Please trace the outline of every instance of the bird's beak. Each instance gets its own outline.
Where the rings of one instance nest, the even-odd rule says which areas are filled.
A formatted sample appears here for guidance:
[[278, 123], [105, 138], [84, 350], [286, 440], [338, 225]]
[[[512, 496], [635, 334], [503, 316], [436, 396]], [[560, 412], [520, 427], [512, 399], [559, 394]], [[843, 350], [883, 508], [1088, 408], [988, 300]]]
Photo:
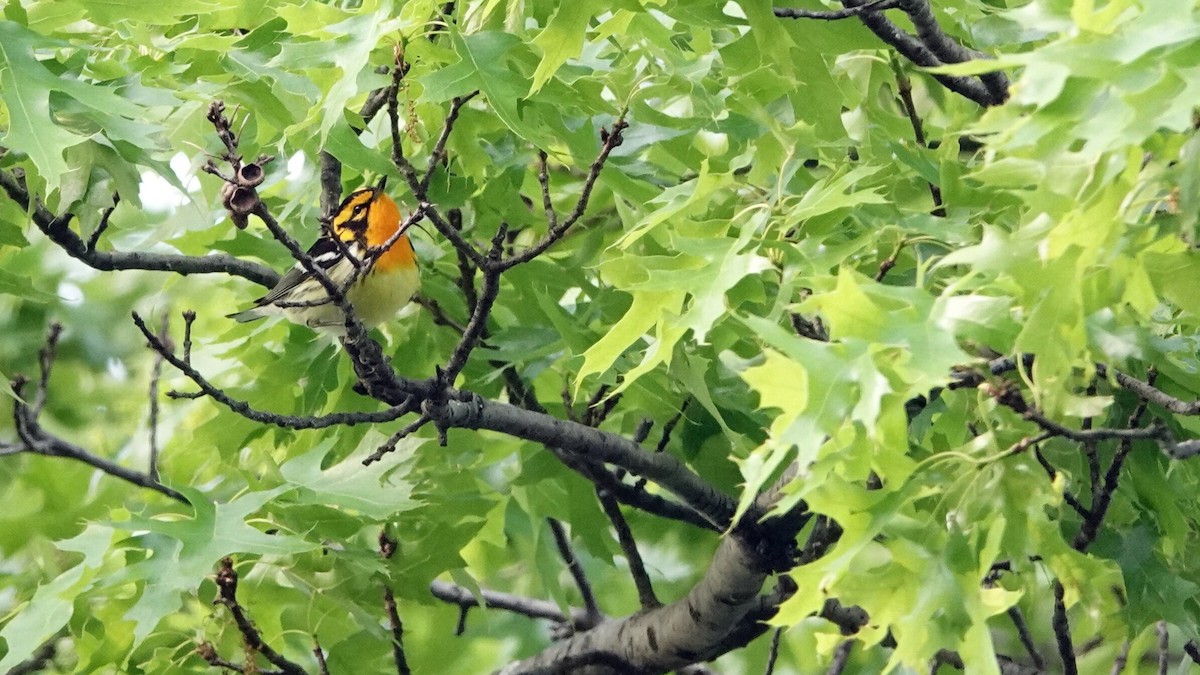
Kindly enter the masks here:
[[377, 197], [378, 195], [382, 194], [385, 188], [387, 180], [387, 175], [383, 175], [380, 179], [377, 185], [373, 189], [373, 196]]

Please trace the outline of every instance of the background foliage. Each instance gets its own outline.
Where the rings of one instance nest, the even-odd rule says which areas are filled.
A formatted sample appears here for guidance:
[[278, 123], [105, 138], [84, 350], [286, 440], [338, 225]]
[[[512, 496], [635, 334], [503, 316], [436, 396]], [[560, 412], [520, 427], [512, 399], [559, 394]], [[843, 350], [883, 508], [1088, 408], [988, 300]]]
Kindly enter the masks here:
[[[553, 416], [581, 415], [588, 400], [620, 396], [602, 428], [628, 436], [650, 418], [652, 449], [673, 417], [683, 412], [665, 447], [744, 508], [793, 460], [801, 467], [780, 508], [803, 502], [844, 530], [828, 554], [791, 572], [800, 591], [782, 606], [778, 672], [823, 672], [844, 636], [815, 614], [829, 597], [863, 608], [872, 619], [856, 635], [849, 672], [920, 671], [941, 650], [955, 651], [972, 673], [997, 669], [996, 652], [1028, 662], [1010, 618], [1017, 607], [1055, 672], [1054, 585], [1059, 587], [1082, 672], [1104, 672], [1126, 651], [1130, 673], [1154, 655], [1162, 620], [1176, 647], [1198, 636], [1197, 465], [1160, 452], [1171, 440], [1078, 439], [1048, 430], [996, 393], [1006, 387], [1065, 428], [1126, 429], [1141, 400], [1114, 380], [1117, 368], [1187, 402], [1199, 395], [1196, 222], [1199, 214], [1200, 11], [1178, 0], [954, 0], [935, 4], [943, 29], [996, 59], [941, 67], [943, 75], [1003, 69], [1014, 79], [1009, 102], [986, 109], [953, 93], [891, 51], [857, 21], [784, 21], [762, 2], [455, 2], [440, 29], [442, 2], [156, 3], [62, 0], [6, 3], [0, 27], [0, 170], [23, 170], [30, 192], [88, 237], [120, 193], [97, 250], [235, 254], [283, 270], [292, 259], [254, 220], [246, 231], [231, 227], [219, 200], [220, 181], [197, 170], [220, 146], [205, 115], [214, 97], [236, 111], [245, 154], [277, 154], [261, 192], [273, 214], [303, 243], [318, 235], [317, 160], [323, 149], [342, 162], [347, 190], [386, 174], [399, 187], [385, 113], [365, 124], [358, 112], [372, 90], [388, 86], [396, 46], [411, 66], [398, 97], [408, 156], [425, 163], [454, 97], [481, 91], [463, 110], [428, 189], [439, 209], [462, 209], [467, 238], [486, 242], [506, 222], [517, 250], [544, 234], [536, 151], [547, 152], [555, 206], [570, 211], [607, 128], [625, 111], [630, 126], [602, 172], [583, 220], [549, 252], [505, 274], [487, 338], [458, 381], [488, 399], [508, 396], [501, 366], [509, 363]], [[563, 520], [606, 614], [622, 617], [640, 608], [624, 556], [590, 486], [537, 444], [494, 433], [450, 429], [446, 448], [425, 428], [371, 468], [358, 462], [408, 421], [300, 432], [261, 426], [210, 400], [159, 399], [157, 434], [163, 483], [187, 494], [191, 508], [63, 458], [20, 452], [11, 420], [0, 421], [0, 500], [1, 671], [14, 667], [63, 630], [52, 672], [181, 672], [208, 668], [195, 648], [203, 640], [234, 661], [243, 658], [242, 634], [218, 607], [212, 572], [221, 556], [235, 556], [243, 602], [270, 643], [309, 668], [315, 634], [333, 672], [392, 672], [380, 586], [392, 587], [404, 618], [406, 655], [417, 672], [484, 672], [545, 647], [550, 632], [526, 616], [475, 610], [457, 639], [458, 609], [428, 594], [434, 577], [577, 606], [582, 602], [543, 519]], [[339, 349], [302, 326], [234, 323], [222, 317], [260, 294], [250, 282], [225, 276], [88, 270], [41, 234], [15, 200], [0, 199], [0, 372], [32, 374], [50, 321], [65, 325], [41, 421], [50, 432], [129, 467], [146, 466], [153, 355], [126, 316], [168, 314], [178, 342], [181, 310], [195, 309], [193, 364], [232, 395], [284, 415], [380, 408], [351, 389], [356, 376]], [[706, 568], [719, 536], [633, 510], [627, 512], [661, 599], [679, 598]], [[460, 338], [431, 311], [415, 306], [379, 332], [400, 375], [428, 378]], [[454, 250], [429, 227], [416, 235], [426, 297], [461, 324], [468, 316]], [[956, 368], [1033, 353], [1028, 369], [946, 390]], [[1176, 442], [1196, 437], [1200, 421], [1152, 404], [1135, 426], [1162, 425]], [[761, 671], [771, 649], [764, 638], [715, 662], [721, 672]], [[1093, 541], [1079, 546], [1084, 521], [1117, 456], [1115, 488]], [[384, 527], [400, 542], [395, 558], [382, 560], [375, 540]], [[159, 392], [193, 386], [167, 367]], [[908, 85], [926, 144], [900, 101]], [[828, 343], [796, 333], [798, 323], [828, 329]]]

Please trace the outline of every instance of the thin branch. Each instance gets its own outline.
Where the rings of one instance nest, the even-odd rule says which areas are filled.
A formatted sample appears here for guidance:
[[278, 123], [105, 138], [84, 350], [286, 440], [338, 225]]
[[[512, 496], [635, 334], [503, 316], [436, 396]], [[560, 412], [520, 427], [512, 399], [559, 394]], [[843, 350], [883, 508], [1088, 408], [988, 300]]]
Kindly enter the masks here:
[[318, 665], [320, 675], [330, 675], [330, 673], [324, 652], [319, 643], [319, 642], [314, 634], [313, 641], [313, 653]]
[[434, 299], [418, 294], [413, 297], [412, 301], [430, 313], [434, 324], [450, 328], [460, 335], [465, 332], [466, 326], [455, 319]]
[[27, 451], [50, 457], [62, 457], [76, 460], [89, 465], [105, 473], [140, 487], [153, 490], [184, 504], [190, 504], [189, 500], [181, 493], [158, 482], [146, 474], [134, 471], [95, 455], [65, 440], [48, 434], [37, 425], [22, 415], [19, 430], [25, 441]]
[[621, 503], [657, 516], [686, 523], [705, 530], [720, 532], [720, 528], [699, 512], [683, 504], [669, 500], [660, 495], [648, 492], [642, 487], [627, 484], [620, 481], [600, 463], [588, 460], [580, 455], [552, 448], [552, 452], [569, 468], [579, 473], [602, 489], [610, 493]]
[[395, 433], [371, 455], [361, 461], [365, 467], [380, 460], [387, 454], [394, 451], [399, 441], [409, 436], [431, 421], [429, 415], [421, 414], [418, 418]]
[[1075, 653], [1071, 638], [1069, 624], [1064, 601], [1064, 588], [1060, 582], [1056, 580], [1054, 584], [1054, 610], [1052, 624], [1060, 657], [1063, 663], [1064, 675], [1078, 675]]
[[764, 673], [764, 675], [773, 675], [778, 656], [782, 631], [783, 627], [777, 627], [773, 632], [769, 647], [768, 659]]
[[1120, 675], [1124, 670], [1127, 664], [1129, 651], [1131, 645], [1129, 640], [1124, 640], [1117, 655], [1114, 659], [1113, 665], [1111, 671], [1110, 670], [1111, 675]]
[[243, 675], [248, 672], [252, 672], [256, 675], [280, 675], [280, 671], [261, 671], [256, 664], [240, 664], [223, 659], [212, 644], [206, 641], [201, 641], [197, 646], [196, 651], [207, 664]]
[[521, 252], [508, 257], [498, 263], [496, 267], [502, 271], [527, 262], [544, 252], [565, 235], [570, 228], [581, 218], [590, 200], [591, 194], [602, 170], [613, 150], [622, 144], [624, 130], [628, 127], [623, 112], [614, 123], [611, 131], [602, 128], [601, 133], [602, 146], [599, 153], [591, 165], [582, 186], [580, 195], [572, 212], [559, 222], [551, 224], [545, 236], [538, 242]]
[[674, 430], [682, 419], [688, 408], [692, 400], [690, 397], [684, 399], [679, 409], [668, 421], [663, 427], [659, 441], [655, 449], [656, 454], [664, 451], [670, 442], [672, 434]]
[[1007, 614], [1012, 622], [1017, 631], [1019, 639], [1029, 655], [1035, 667], [1040, 670], [1045, 668], [1044, 658], [1037, 647], [1029, 628], [1020, 610], [1016, 605], [1008, 609]]
[[120, 201], [120, 195], [115, 191], [112, 196], [113, 204], [102, 211], [101, 218], [96, 228], [89, 237], [86, 243], [86, 251], [90, 253], [94, 253], [99, 240], [102, 235], [107, 229], [112, 215]]
[[[1090, 518], [1092, 515], [1091, 511], [1079, 501], [1069, 489], [1064, 489], [1063, 494], [1064, 501], [1084, 519]], [[1057, 476], [1057, 470], [1049, 462], [1039, 448], [1035, 448], [1034, 453], [1037, 460], [1053, 483]]]
[[1143, 428], [1116, 429], [1112, 428], [1072, 429], [1049, 419], [1039, 410], [1025, 401], [1019, 390], [1007, 383], [996, 386], [989, 386], [986, 391], [1001, 404], [1020, 414], [1023, 418], [1033, 422], [1046, 431], [1079, 443], [1118, 439], [1131, 441], [1136, 440], [1169, 440], [1169, 433], [1165, 427], [1158, 424]]
[[[389, 89], [387, 104], [392, 142], [392, 161], [404, 178], [410, 189], [417, 199], [424, 202], [429, 201], [423, 179], [419, 177], [416, 169], [405, 155], [403, 150], [402, 133], [399, 126], [398, 95], [400, 84], [399, 76], [394, 75], [392, 85]], [[427, 215], [434, 226], [453, 246], [458, 253], [470, 260], [478, 268], [483, 267], [483, 255], [461, 236], [461, 227], [457, 228], [443, 217], [436, 208], [430, 207]], [[458, 108], [465, 102], [456, 98], [452, 103], [451, 114], [456, 117]], [[448, 134], [448, 130], [453, 128], [453, 120], [443, 128], [444, 134]]]
[[466, 103], [479, 94], [478, 89], [466, 95], [457, 97], [452, 100], [450, 109], [443, 124], [443, 128], [431, 152], [425, 172], [420, 182], [420, 191], [415, 193], [420, 199], [424, 200], [436, 168], [446, 160], [446, 145], [462, 108]]
[[[278, 281], [279, 275], [265, 266], [222, 253], [214, 253], [199, 257], [145, 252], [105, 252], [89, 250], [84, 240], [67, 226], [74, 215], [67, 213], [55, 216], [38, 203], [33, 206], [32, 219], [37, 228], [70, 256], [97, 270], [104, 271], [127, 270], [168, 271], [182, 275], [218, 273], [241, 277], [267, 287], [273, 287]], [[24, 180], [8, 170], [0, 169], [0, 188], [24, 210], [30, 211], [31, 198], [24, 184]]]
[[552, 203], [548, 169], [548, 156], [545, 150], [538, 149], [538, 177], [542, 199], [544, 212], [547, 220], [548, 230], [552, 231], [557, 228], [558, 218]]
[[50, 325], [45, 343], [39, 350], [38, 357], [40, 379], [34, 397], [34, 401], [30, 409], [31, 419], [39, 418], [44, 409], [48, 396], [50, 376], [57, 356], [57, 347], [62, 334], [62, 325], [53, 321]]
[[547, 520], [560, 556], [566, 565], [581, 595], [585, 613], [591, 617], [597, 617], [601, 616], [592, 587], [581, 564], [575, 555], [570, 543], [570, 540], [561, 522], [557, 519], [548, 517]]
[[430, 584], [430, 592], [440, 600], [466, 608], [479, 607], [481, 599], [483, 607], [503, 610], [532, 618], [544, 619], [572, 626], [575, 631], [585, 631], [595, 626], [596, 617], [590, 617], [584, 609], [572, 608], [569, 615], [565, 615], [556, 603], [529, 598], [481, 588], [479, 600], [468, 589], [453, 583], [437, 580]]
[[248, 645], [287, 675], [306, 675], [306, 671], [297, 664], [290, 661], [267, 644], [248, 617], [244, 609], [235, 598], [238, 578], [231, 558], [225, 557], [220, 562], [216, 578], [219, 594], [214, 603], [223, 605], [230, 611], [240, 632]]
[[1143, 399], [1176, 414], [1188, 416], [1200, 415], [1200, 400], [1186, 401], [1167, 394], [1152, 385], [1153, 376], [1150, 382], [1145, 382], [1112, 368], [1108, 368], [1103, 364], [1096, 364], [1098, 376], [1104, 377], [1110, 374], [1119, 386], [1132, 392]]
[[39, 352], [39, 363], [41, 374], [37, 390], [32, 397], [34, 403], [30, 406], [21, 398], [23, 389], [28, 382], [24, 377], [17, 376], [11, 384], [17, 396], [13, 403], [13, 423], [21, 445], [5, 445], [0, 451], [0, 456], [25, 452], [51, 457], [64, 457], [85, 463], [105, 473], [140, 487], [153, 490], [184, 504], [191, 503], [181, 493], [161, 484], [155, 477], [126, 468], [109, 460], [93, 454], [76, 445], [46, 432], [40, 425], [38, 420], [46, 402], [50, 373], [55, 359], [57, 342], [61, 333], [61, 327], [54, 323], [49, 332], [46, 343]]
[[254, 409], [247, 402], [233, 398], [207, 380], [199, 371], [173, 353], [157, 336], [152, 333], [136, 311], [132, 315], [134, 322], [155, 352], [190, 379], [207, 395], [238, 414], [254, 421], [297, 430], [326, 428], [339, 425], [352, 426], [356, 424], [377, 423], [392, 421], [412, 411], [416, 406], [412, 403], [403, 403], [383, 411], [371, 412], [342, 412], [316, 416], [291, 416]]
[[[153, 363], [149, 389], [149, 415], [148, 424], [149, 446], [148, 476], [155, 482], [159, 481], [158, 461], [159, 457], [159, 451], [157, 435], [158, 429], [159, 403], [159, 385], [164, 357], [157, 353]], [[161, 324], [161, 340], [169, 347], [168, 320], [168, 315], [164, 313]]]
[[661, 606], [656, 594], [631, 530], [619, 507], [616, 497], [607, 489], [597, 485], [596, 492], [602, 508], [612, 524], [620, 546], [626, 557], [642, 609], [648, 609]]
[[658, 483], [677, 495], [693, 508], [713, 520], [713, 524], [725, 528], [736, 509], [734, 500], [718, 490], [710, 483], [693, 472], [681, 461], [669, 453], [650, 453], [624, 437], [534, 412], [526, 411], [509, 404], [478, 399], [471, 401], [450, 400], [440, 404], [428, 400], [422, 409], [449, 427], [494, 430], [587, 456], [592, 460], [615, 464]]
[[895, 8], [901, 4], [901, 0], [874, 0], [866, 4], [855, 7], [847, 7], [841, 10], [825, 11], [808, 10], [797, 8], [774, 8], [774, 15], [780, 18], [803, 19], [811, 19], [831, 21], [854, 17], [870, 12], [878, 12]]
[[31, 675], [38, 673], [45, 672], [58, 653], [58, 642], [66, 636], [65, 630], [53, 635], [42, 643], [30, 656], [7, 671], [6, 675]]
[[829, 668], [825, 675], [842, 675], [849, 662], [849, 658], [854, 642], [851, 638], [841, 642], [835, 650], [834, 657]]
[[1194, 663], [1200, 664], [1200, 645], [1194, 640], [1190, 640], [1185, 643], [1184, 648], [1185, 653], [1191, 658]]
[[[500, 273], [489, 270], [484, 273], [483, 282], [475, 308], [459, 342], [456, 346], [446, 364], [442, 381], [448, 386], [452, 385], [456, 377], [466, 365], [468, 359], [486, 328], [487, 323], [500, 289]], [[494, 260], [493, 254], [498, 251], [498, 247], [494, 246], [488, 260]]]
[[[928, 149], [929, 145], [924, 132], [924, 128], [913, 99], [911, 82], [894, 56], [890, 61], [897, 83], [897, 92], [904, 110], [909, 120], [914, 133], [914, 137], [919, 146]], [[935, 216], [944, 217], [946, 213], [940, 188], [932, 182], [927, 182], [934, 206], [931, 213]], [[894, 265], [894, 255], [892, 259]]]
[[[473, 313], [478, 299], [477, 291], [474, 282], [475, 275], [478, 267], [473, 258], [456, 246], [455, 250], [459, 275], [456, 280], [456, 284], [462, 292], [468, 313]], [[457, 233], [461, 233], [463, 228], [462, 213], [460, 209], [455, 208], [449, 210], [447, 214], [450, 228]]]
[[[1102, 489], [1094, 495], [1090, 516], [1086, 517], [1071, 545], [1080, 552], [1085, 551], [1097, 537], [1116, 491], [1124, 461], [1132, 450], [1132, 438], [1123, 438], [1105, 475]], [[1147, 402], [1143, 399], [1130, 415], [1126, 425], [1131, 429], [1139, 426], [1147, 408]], [[1151, 376], [1151, 383], [1155, 375], [1152, 371]]]
[[[398, 675], [412, 675], [406, 656], [403, 644], [403, 624], [399, 615], [396, 601], [392, 589], [385, 583], [383, 591], [384, 603], [392, 633], [392, 645], [393, 659]], [[384, 559], [390, 559], [397, 550], [397, 542], [385, 532], [381, 532], [379, 539], [380, 553]]]
[[1161, 620], [1156, 623], [1156, 628], [1158, 639], [1158, 675], [1167, 675], [1169, 667], [1168, 659], [1169, 657], [1169, 634], [1166, 622]]

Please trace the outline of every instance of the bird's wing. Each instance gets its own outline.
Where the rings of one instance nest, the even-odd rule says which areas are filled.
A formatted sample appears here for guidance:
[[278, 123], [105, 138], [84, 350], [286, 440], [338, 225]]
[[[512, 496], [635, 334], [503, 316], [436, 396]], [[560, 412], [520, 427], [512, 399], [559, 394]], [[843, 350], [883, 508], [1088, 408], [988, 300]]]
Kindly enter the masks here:
[[[340, 286], [344, 286], [356, 274], [356, 267], [346, 257], [341, 246], [324, 233], [307, 252], [315, 264], [326, 272], [331, 281]], [[270, 304], [286, 297], [307, 281], [315, 284], [324, 295], [324, 289], [298, 261], [265, 296], [256, 300], [256, 305], [261, 306]], [[357, 258], [363, 266], [367, 266], [365, 247], [354, 241], [344, 243], [344, 248]]]

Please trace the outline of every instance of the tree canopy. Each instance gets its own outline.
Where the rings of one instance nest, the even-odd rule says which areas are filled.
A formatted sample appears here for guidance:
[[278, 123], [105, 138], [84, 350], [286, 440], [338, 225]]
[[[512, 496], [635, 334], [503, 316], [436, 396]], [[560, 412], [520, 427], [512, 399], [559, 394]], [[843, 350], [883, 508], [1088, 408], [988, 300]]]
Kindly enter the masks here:
[[[567, 673], [1184, 672], [1200, 659], [1200, 338], [1200, 202], [1200, 8], [1177, 0], [806, 0], [503, 2], [36, 0], [4, 3], [0, 35], [0, 394], [13, 410], [0, 421], [0, 672]], [[280, 320], [242, 324], [228, 319], [298, 263], [344, 194], [382, 178], [407, 215], [423, 274], [419, 298], [392, 321], [368, 332], [349, 310], [341, 340]]]

